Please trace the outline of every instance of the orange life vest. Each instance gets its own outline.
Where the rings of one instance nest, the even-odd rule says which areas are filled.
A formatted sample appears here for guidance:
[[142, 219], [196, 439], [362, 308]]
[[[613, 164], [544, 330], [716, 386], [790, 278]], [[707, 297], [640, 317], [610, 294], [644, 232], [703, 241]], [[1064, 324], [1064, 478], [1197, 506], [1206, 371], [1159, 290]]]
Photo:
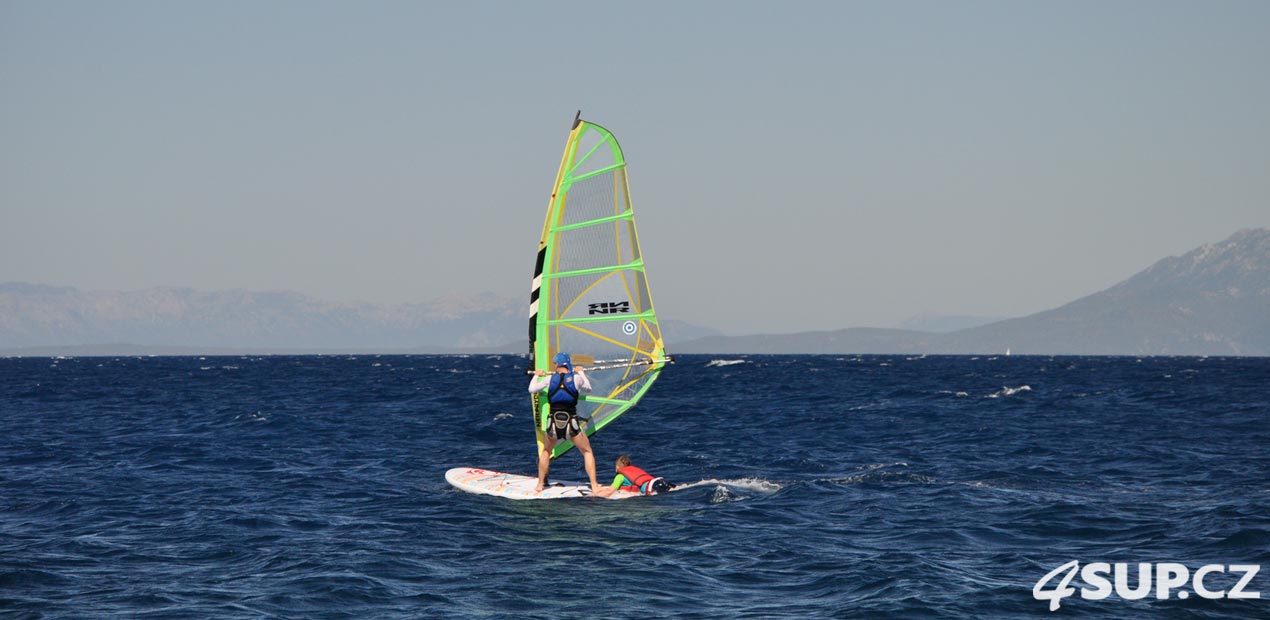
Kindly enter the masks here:
[[628, 466], [618, 469], [618, 473], [622, 474], [632, 485], [635, 488], [641, 492], [646, 492], [645, 485], [655, 479], [654, 476], [635, 466]]

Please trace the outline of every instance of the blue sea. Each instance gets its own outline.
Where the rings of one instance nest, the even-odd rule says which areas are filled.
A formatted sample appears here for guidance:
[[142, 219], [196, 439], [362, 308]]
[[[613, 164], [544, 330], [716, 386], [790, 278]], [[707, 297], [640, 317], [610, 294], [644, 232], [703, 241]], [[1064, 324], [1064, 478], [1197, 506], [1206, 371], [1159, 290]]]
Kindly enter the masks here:
[[[638, 406], [593, 438], [603, 479], [611, 480], [614, 457], [627, 452], [637, 465], [683, 486], [671, 494], [618, 501], [591, 499], [521, 502], [457, 492], [443, 480], [447, 468], [467, 466], [533, 474], [535, 459], [523, 356], [98, 357], [0, 359], [0, 618], [377, 618], [1269, 618], [1270, 600], [1270, 359], [1222, 358], [874, 356], [681, 356]], [[1071, 562], [1124, 564], [1125, 581], [1103, 598], [1085, 598], [1097, 585], [1077, 572], [1057, 611], [1032, 591], [1043, 577]], [[1192, 581], [1157, 591], [1181, 566], [1191, 577], [1207, 565], [1206, 592], [1232, 592], [1248, 565], [1265, 568], [1239, 590], [1261, 598], [1199, 597]], [[552, 479], [584, 480], [581, 457], [574, 451], [555, 462]], [[1041, 586], [1042, 594], [1061, 590], [1061, 571]]]

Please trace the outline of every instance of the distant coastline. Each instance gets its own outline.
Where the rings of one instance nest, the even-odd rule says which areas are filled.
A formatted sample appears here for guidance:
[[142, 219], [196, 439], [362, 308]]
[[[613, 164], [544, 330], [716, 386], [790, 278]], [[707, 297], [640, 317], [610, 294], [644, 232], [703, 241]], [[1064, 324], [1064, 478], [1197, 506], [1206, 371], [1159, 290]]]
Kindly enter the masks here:
[[279, 356], [418, 355], [501, 355], [524, 354], [527, 349], [527, 344], [515, 352], [509, 347], [469, 348], [446, 348], [442, 347], [409, 349], [373, 348], [252, 348], [180, 346], [149, 346], [118, 343], [95, 345], [73, 345], [0, 349], [0, 357], [154, 357]]
[[[451, 296], [430, 303], [393, 306], [325, 302], [289, 292], [224, 291], [209, 293], [173, 288], [126, 292], [82, 292], [72, 288], [20, 283], [0, 284], [0, 357], [175, 355], [519, 354], [526, 352], [524, 303], [492, 294], [470, 297]], [[1270, 356], [1270, 229], [1245, 229], [1218, 243], [1207, 244], [1181, 256], [1167, 257], [1112, 287], [1049, 310], [1024, 317], [984, 321], [971, 317], [924, 317], [910, 325], [962, 327], [951, 331], [861, 327], [791, 334], [726, 336], [711, 328], [667, 319], [660, 323], [671, 354], [893, 354], [1016, 355], [1201, 356]]]

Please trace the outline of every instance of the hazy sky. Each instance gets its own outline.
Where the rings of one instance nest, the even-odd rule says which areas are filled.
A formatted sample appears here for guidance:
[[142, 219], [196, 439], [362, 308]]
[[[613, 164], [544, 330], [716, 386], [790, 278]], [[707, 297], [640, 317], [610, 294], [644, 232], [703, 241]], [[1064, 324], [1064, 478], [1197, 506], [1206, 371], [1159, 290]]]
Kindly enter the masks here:
[[484, 291], [527, 299], [536, 245], [559, 158], [575, 109], [614, 132], [623, 145], [654, 297], [662, 315], [740, 333], [894, 325], [918, 313], [1023, 316], [1102, 289], [1163, 258], [1224, 238], [1241, 228], [1270, 226], [1270, 2], [594, 2], [0, 2], [0, 279], [113, 290], [173, 286], [295, 290], [325, 299], [402, 302]]

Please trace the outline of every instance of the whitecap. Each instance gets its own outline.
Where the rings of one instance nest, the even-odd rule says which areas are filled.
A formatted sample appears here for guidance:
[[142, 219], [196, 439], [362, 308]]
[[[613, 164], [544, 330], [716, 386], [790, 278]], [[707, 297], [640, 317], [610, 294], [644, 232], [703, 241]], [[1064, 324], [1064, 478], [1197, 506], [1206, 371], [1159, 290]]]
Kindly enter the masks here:
[[729, 487], [754, 491], [766, 494], [774, 493], [784, 487], [781, 484], [760, 478], [720, 479], [710, 478], [691, 483], [676, 485], [675, 491], [700, 486], [715, 485], [721, 488]]
[[857, 469], [860, 471], [871, 471], [888, 467], [906, 467], [909, 465], [905, 462], [895, 462], [891, 463], [882, 463], [865, 465]]
[[998, 398], [1002, 396], [1010, 396], [1018, 393], [1032, 390], [1029, 385], [1024, 385], [1017, 388], [1012, 388], [1007, 386], [1003, 386], [1003, 389], [988, 395], [987, 398]]
[[732, 359], [728, 360], [724, 359], [715, 359], [707, 363], [705, 367], [718, 367], [729, 366], [739, 364], [748, 363], [748, 360], [742, 359]]

